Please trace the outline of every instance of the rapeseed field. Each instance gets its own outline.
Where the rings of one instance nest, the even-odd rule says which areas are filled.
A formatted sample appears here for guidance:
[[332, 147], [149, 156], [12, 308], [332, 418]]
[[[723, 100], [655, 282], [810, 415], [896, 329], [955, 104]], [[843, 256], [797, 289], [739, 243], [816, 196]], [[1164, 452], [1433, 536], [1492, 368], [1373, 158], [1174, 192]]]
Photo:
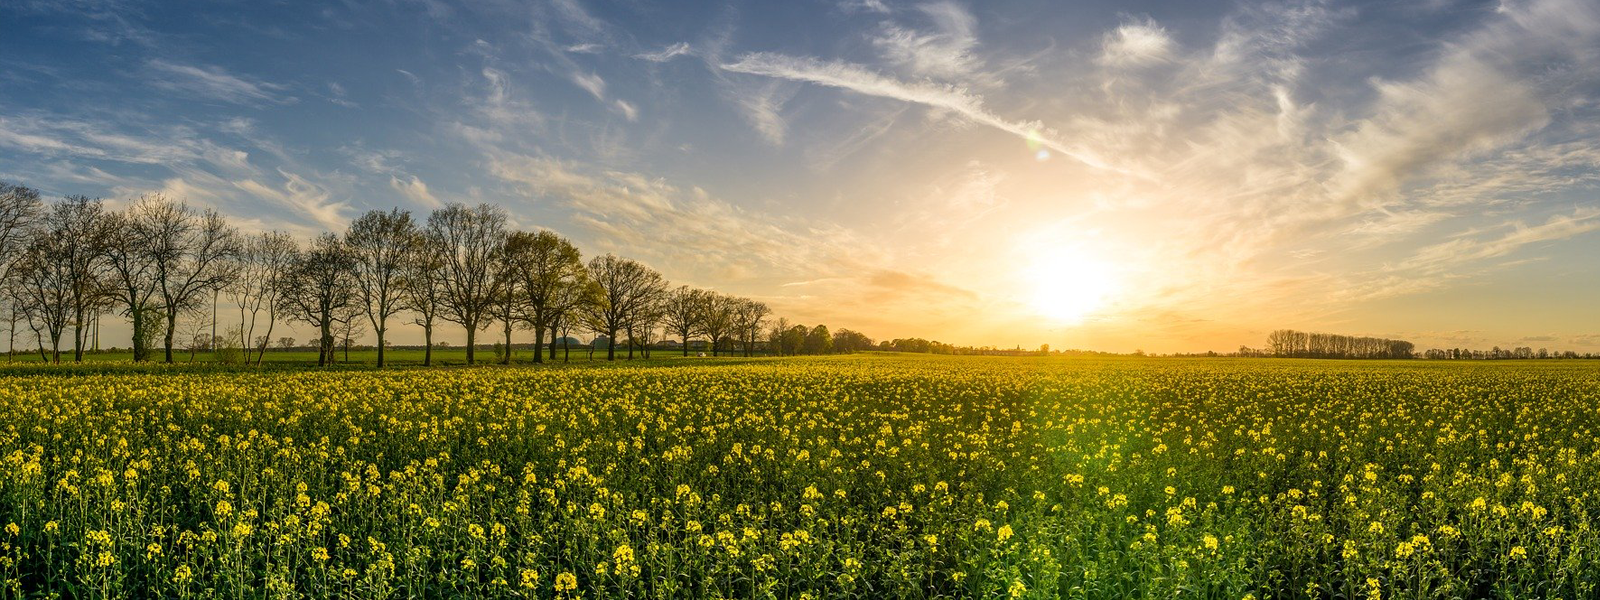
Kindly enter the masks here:
[[865, 356], [632, 366], [351, 371], [197, 372], [132, 368], [66, 376], [41, 367], [0, 377], [0, 577], [5, 597], [342, 598], [1593, 598], [1600, 594], [1600, 543], [1591, 506], [1600, 487], [1600, 372], [1586, 363], [1457, 363]]

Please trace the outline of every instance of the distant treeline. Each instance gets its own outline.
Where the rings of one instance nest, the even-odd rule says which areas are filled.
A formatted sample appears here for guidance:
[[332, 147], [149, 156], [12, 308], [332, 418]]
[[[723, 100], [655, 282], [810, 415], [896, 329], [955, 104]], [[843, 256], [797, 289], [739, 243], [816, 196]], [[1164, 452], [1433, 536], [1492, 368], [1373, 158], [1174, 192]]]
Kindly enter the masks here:
[[1269, 356], [1305, 358], [1368, 359], [1406, 359], [1415, 358], [1415, 345], [1409, 341], [1369, 337], [1361, 337], [1336, 334], [1303, 332], [1284, 329], [1274, 331], [1269, 334], [1265, 351]]
[[1530, 347], [1502, 348], [1496, 346], [1489, 350], [1477, 350], [1460, 348], [1438, 349], [1429, 349], [1423, 353], [1423, 358], [1435, 360], [1503, 360], [1526, 359], [1589, 359], [1600, 358], [1600, 355], [1593, 353], [1580, 353], [1571, 350], [1561, 351], [1552, 351], [1546, 348], [1535, 350]]

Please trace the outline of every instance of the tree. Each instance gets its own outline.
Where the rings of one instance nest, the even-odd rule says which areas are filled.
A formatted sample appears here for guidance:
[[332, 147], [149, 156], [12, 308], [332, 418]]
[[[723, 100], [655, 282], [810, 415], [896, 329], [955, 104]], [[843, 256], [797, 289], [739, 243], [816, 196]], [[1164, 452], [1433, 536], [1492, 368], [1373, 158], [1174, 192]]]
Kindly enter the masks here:
[[76, 363], [82, 361], [90, 321], [101, 304], [103, 281], [101, 268], [105, 261], [105, 256], [100, 247], [107, 234], [106, 226], [107, 218], [101, 201], [83, 196], [69, 196], [52, 206], [45, 218], [44, 229], [51, 236], [55, 237], [56, 259], [62, 262], [63, 272], [70, 291], [68, 316], [73, 328], [73, 358]]
[[[240, 309], [239, 342], [244, 351], [244, 360], [248, 365], [252, 346], [256, 354], [256, 364], [260, 364], [271, 339], [278, 311], [278, 293], [281, 289], [280, 281], [292, 264], [297, 248], [295, 241], [289, 235], [277, 231], [257, 234], [246, 239], [239, 254], [235, 257], [237, 277], [227, 289], [231, 301]], [[255, 334], [260, 313], [264, 310], [267, 315], [265, 330], [260, 336]]]
[[[73, 283], [66, 260], [71, 242], [49, 229], [34, 230], [32, 238], [14, 268], [15, 284], [13, 294], [38, 342], [41, 357], [56, 363], [60, 363], [60, 338], [71, 316]], [[46, 355], [44, 344], [48, 340], [51, 347], [50, 355]]]
[[157, 196], [153, 201], [139, 203], [137, 216], [148, 230], [153, 273], [166, 322], [164, 342], [165, 362], [172, 363], [177, 317], [181, 311], [194, 309], [204, 300], [206, 292], [226, 286], [236, 274], [234, 257], [239, 251], [238, 235], [219, 212], [209, 209], [197, 213], [184, 204], [170, 201]]
[[667, 294], [663, 303], [663, 322], [668, 330], [679, 337], [682, 344], [682, 353], [686, 358], [689, 354], [690, 337], [699, 331], [699, 319], [702, 305], [706, 302], [708, 292], [683, 285]]
[[[503, 343], [497, 343], [496, 359], [500, 364], [509, 365], [513, 356], [512, 343], [512, 334], [519, 321], [525, 321], [523, 307], [525, 301], [512, 252], [522, 252], [522, 248], [513, 248], [510, 244], [509, 238], [523, 232], [516, 232], [508, 236], [492, 259], [491, 271], [494, 283], [491, 287], [494, 292], [489, 313], [503, 325]], [[534, 356], [538, 360], [538, 351]]]
[[405, 287], [403, 278], [408, 246], [414, 237], [415, 226], [409, 212], [394, 209], [387, 212], [375, 210], [367, 212], [352, 222], [345, 236], [345, 243], [355, 259], [355, 271], [361, 306], [372, 327], [377, 339], [377, 367], [382, 368], [385, 364], [385, 340], [388, 318], [403, 308]]
[[810, 332], [806, 335], [804, 345], [804, 352], [808, 354], [825, 354], [831, 352], [832, 348], [832, 339], [826, 326], [819, 324], [810, 330]]
[[313, 241], [308, 249], [296, 253], [295, 259], [281, 283], [280, 296], [287, 318], [307, 324], [319, 330], [318, 367], [332, 363], [334, 347], [334, 330], [348, 309], [358, 304], [355, 280], [355, 261], [338, 237], [330, 233], [325, 233]]
[[516, 284], [524, 300], [524, 319], [534, 328], [534, 362], [543, 362], [542, 351], [545, 330], [551, 331], [552, 349], [558, 320], [570, 309], [570, 291], [583, 283], [585, 273], [580, 251], [568, 240], [548, 230], [535, 233], [518, 232], [511, 235], [506, 244], [508, 256]]
[[736, 299], [714, 292], [707, 292], [700, 306], [700, 310], [696, 319], [700, 328], [699, 333], [707, 337], [710, 342], [713, 357], [717, 355], [728, 335], [735, 333], [735, 309]]
[[157, 292], [155, 238], [153, 227], [158, 220], [149, 217], [149, 213], [161, 211], [168, 204], [158, 196], [144, 196], [123, 211], [108, 215], [106, 226], [109, 232], [100, 246], [106, 261], [107, 281], [106, 289], [114, 307], [120, 307], [122, 314], [128, 318], [132, 327], [133, 358], [137, 363], [149, 360], [155, 320], [151, 318]]
[[497, 206], [482, 204], [472, 208], [459, 204], [452, 204], [435, 211], [429, 216], [426, 232], [434, 251], [438, 252], [444, 263], [440, 300], [440, 318], [462, 325], [466, 330], [466, 357], [469, 364], [474, 363], [475, 333], [487, 323], [486, 319], [495, 299], [496, 284], [493, 260], [504, 242], [504, 214]]
[[42, 208], [42, 202], [38, 191], [28, 187], [0, 181], [0, 279], [5, 279], [5, 275], [27, 245], [29, 234]]
[[281, 349], [286, 351], [295, 347], [296, 341], [294, 337], [285, 336], [278, 339], [278, 344]]
[[747, 357], [751, 356], [753, 347], [766, 318], [771, 312], [770, 308], [762, 302], [740, 297], [733, 302], [733, 325], [743, 350], [743, 355]]
[[593, 258], [587, 265], [591, 281], [597, 286], [597, 296], [586, 308], [586, 320], [595, 331], [604, 332], [608, 340], [607, 361], [615, 360], [615, 342], [617, 333], [628, 325], [630, 316], [643, 300], [658, 293], [666, 286], [659, 273], [635, 261], [609, 254]]
[[416, 231], [407, 245], [402, 266], [401, 280], [403, 285], [405, 307], [417, 315], [412, 322], [424, 328], [424, 366], [431, 366], [431, 358], [434, 345], [432, 335], [439, 312], [443, 290], [444, 268], [443, 258], [434, 250], [434, 246], [424, 234]]
[[667, 294], [664, 282], [651, 290], [649, 294], [640, 298], [639, 302], [629, 312], [625, 328], [628, 338], [630, 361], [632, 358], [634, 345], [638, 345], [644, 358], [649, 358], [649, 346], [655, 339], [654, 335], [663, 318], [663, 300]]
[[[0, 282], [13, 282], [12, 269], [28, 242], [30, 233], [42, 208], [39, 192], [31, 188], [0, 181]], [[6, 301], [9, 305], [11, 347], [9, 353], [14, 357], [14, 349], [16, 323], [23, 312], [14, 294], [6, 294]]]

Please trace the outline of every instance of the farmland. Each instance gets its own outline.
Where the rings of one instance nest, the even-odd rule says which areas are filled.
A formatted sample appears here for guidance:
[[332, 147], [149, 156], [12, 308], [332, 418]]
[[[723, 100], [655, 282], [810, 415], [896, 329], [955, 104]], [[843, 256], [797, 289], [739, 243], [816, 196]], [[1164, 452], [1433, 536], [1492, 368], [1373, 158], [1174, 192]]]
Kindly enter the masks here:
[[1593, 597], [1600, 592], [1600, 536], [1591, 510], [1600, 476], [1600, 372], [1587, 362], [1469, 363], [943, 357], [862, 355], [825, 358], [655, 361], [644, 365], [315, 371], [106, 368], [64, 375], [47, 366], [16, 367], [0, 381], [0, 568], [7, 597], [667, 597], [880, 598], [884, 597], [1261, 598]]

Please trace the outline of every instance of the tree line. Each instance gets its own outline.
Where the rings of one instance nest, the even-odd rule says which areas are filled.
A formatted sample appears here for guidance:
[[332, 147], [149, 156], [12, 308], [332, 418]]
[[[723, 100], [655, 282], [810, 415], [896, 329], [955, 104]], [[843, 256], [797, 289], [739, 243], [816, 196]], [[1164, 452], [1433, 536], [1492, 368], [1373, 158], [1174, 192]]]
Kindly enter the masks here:
[[1277, 357], [1358, 359], [1414, 359], [1415, 345], [1409, 341], [1369, 337], [1363, 337], [1324, 333], [1314, 333], [1283, 329], [1271, 332], [1268, 337], [1266, 352]]
[[[115, 211], [98, 198], [69, 196], [47, 205], [33, 188], [0, 182], [0, 297], [10, 305], [10, 344], [14, 352], [18, 320], [33, 332], [41, 358], [61, 362], [64, 336], [69, 336], [73, 361], [81, 361], [102, 315], [121, 315], [131, 326], [134, 361], [175, 361], [181, 318], [212, 312], [210, 336], [197, 331], [194, 338], [235, 348], [244, 362], [260, 363], [279, 322], [301, 323], [317, 331], [318, 365], [331, 364], [338, 339], [349, 341], [370, 331], [376, 337], [377, 363], [383, 367], [390, 328], [401, 321], [419, 325], [424, 335], [424, 365], [431, 365], [436, 328], [449, 323], [466, 331], [466, 362], [475, 363], [479, 332], [493, 333], [508, 350], [515, 330], [532, 330], [535, 362], [543, 362], [548, 333], [550, 358], [556, 357], [554, 341], [584, 330], [606, 338], [606, 359], [616, 360], [619, 344], [647, 355], [663, 334], [677, 336], [687, 356], [691, 339], [701, 338], [712, 355], [739, 350], [748, 356], [759, 343], [787, 343], [792, 331], [766, 332], [771, 309], [763, 302], [683, 285], [672, 287], [660, 273], [637, 261], [609, 254], [585, 260], [572, 242], [554, 232], [510, 230], [505, 212], [498, 206], [450, 204], [418, 219], [405, 209], [373, 210], [358, 216], [343, 233], [325, 232], [304, 243], [281, 231], [243, 234], [219, 213], [155, 195], [142, 197]], [[832, 336], [820, 325], [822, 352], [871, 344], [860, 334]], [[216, 312], [223, 296], [238, 312], [237, 324], [218, 336]], [[779, 353], [818, 352], [818, 344], [808, 339]], [[496, 354], [498, 362], [509, 363], [510, 351]], [[278, 337], [279, 346], [292, 344], [292, 338]]]

